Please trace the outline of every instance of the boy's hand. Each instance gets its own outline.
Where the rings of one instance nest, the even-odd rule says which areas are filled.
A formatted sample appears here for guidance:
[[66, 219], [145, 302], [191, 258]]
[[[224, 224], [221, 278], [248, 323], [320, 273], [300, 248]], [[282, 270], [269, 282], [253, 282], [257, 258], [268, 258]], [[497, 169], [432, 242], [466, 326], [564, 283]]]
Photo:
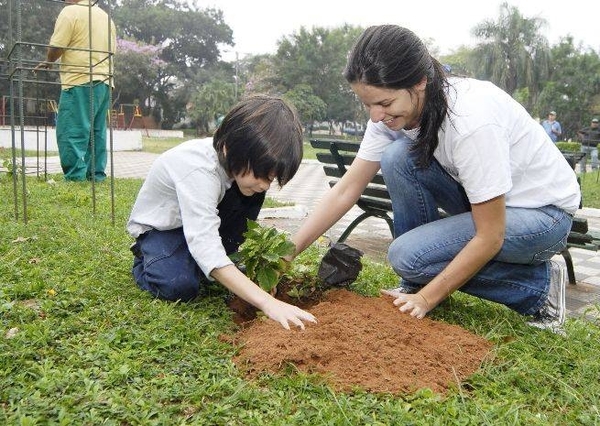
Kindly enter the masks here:
[[317, 323], [316, 319], [312, 314], [297, 307], [274, 298], [270, 298], [270, 299], [261, 310], [271, 319], [281, 324], [285, 329], [290, 330], [290, 323], [299, 327], [303, 330], [305, 329], [304, 321], [315, 323]]

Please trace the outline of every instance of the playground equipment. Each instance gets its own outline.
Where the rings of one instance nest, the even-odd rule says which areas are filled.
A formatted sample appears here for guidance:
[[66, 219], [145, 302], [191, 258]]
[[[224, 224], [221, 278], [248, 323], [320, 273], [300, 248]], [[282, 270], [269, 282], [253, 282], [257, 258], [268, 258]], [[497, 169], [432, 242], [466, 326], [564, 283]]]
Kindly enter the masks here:
[[113, 109], [110, 113], [110, 122], [113, 129], [121, 130], [144, 129], [146, 136], [150, 135], [140, 108], [138, 104], [120, 104], [118, 110]]

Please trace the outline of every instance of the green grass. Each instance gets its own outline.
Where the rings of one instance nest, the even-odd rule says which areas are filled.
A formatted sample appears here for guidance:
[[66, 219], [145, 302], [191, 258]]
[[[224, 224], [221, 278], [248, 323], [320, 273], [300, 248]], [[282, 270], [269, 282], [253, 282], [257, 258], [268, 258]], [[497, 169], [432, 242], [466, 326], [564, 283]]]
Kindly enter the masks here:
[[[178, 138], [174, 137], [168, 138], [160, 138], [143, 136], [142, 141], [143, 151], [153, 153], [161, 153], [187, 140], [195, 138], [192, 136], [184, 136], [184, 138]], [[303, 146], [304, 154], [303, 159], [316, 159], [316, 151], [311, 146], [306, 137]]]
[[150, 137], [142, 136], [142, 150], [146, 152], [155, 153], [159, 154], [185, 141], [194, 138], [191, 136], [187, 136], [183, 138], [174, 137], [162, 138]]
[[580, 179], [584, 207], [595, 208], [600, 208], [600, 177], [597, 172], [589, 172], [579, 175]]
[[[37, 151], [33, 150], [28, 150], [22, 151], [19, 149], [15, 149], [15, 155], [18, 161], [22, 156], [23, 151], [25, 157], [33, 157], [38, 156], [42, 157], [45, 155], [50, 156], [54, 156], [58, 155], [58, 152], [52, 151], [48, 151], [46, 154], [43, 150], [38, 153]], [[4, 158], [7, 159], [12, 158], [12, 154], [13, 150], [12, 148], [8, 148], [0, 147], [0, 158]]]
[[[219, 337], [236, 331], [224, 299], [225, 291], [215, 284], [206, 298], [183, 304], [160, 302], [137, 289], [130, 275], [131, 257], [128, 248], [131, 241], [123, 228], [141, 181], [123, 179], [115, 180], [115, 226], [111, 223], [109, 183], [96, 185], [96, 215], [92, 215], [92, 198], [89, 184], [66, 183], [57, 175], [53, 185], [28, 179], [28, 223], [13, 218], [12, 181], [0, 173], [0, 195], [9, 202], [0, 203], [0, 424], [13, 425], [61, 424], [66, 425], [173, 425], [383, 425], [400, 424], [423, 425], [596, 425], [600, 423], [600, 324], [582, 319], [568, 319], [566, 338], [527, 327], [521, 317], [505, 308], [460, 294], [432, 313], [434, 319], [460, 325], [494, 343], [493, 357], [471, 379], [442, 396], [425, 389], [398, 397], [359, 392], [348, 394], [336, 392], [316, 378], [289, 372], [281, 376], [262, 375], [257, 381], [247, 381], [231, 361], [238, 348]], [[367, 260], [353, 290], [368, 296], [397, 281], [389, 267]], [[322, 250], [312, 246], [298, 262], [316, 270]], [[402, 346], [399, 341], [397, 367], [402, 370]]]

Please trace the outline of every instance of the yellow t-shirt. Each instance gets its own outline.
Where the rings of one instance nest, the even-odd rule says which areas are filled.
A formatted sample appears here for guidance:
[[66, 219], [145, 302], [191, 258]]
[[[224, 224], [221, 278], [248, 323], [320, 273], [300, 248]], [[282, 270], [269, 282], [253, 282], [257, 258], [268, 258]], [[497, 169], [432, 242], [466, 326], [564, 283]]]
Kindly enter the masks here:
[[[50, 40], [50, 46], [65, 49], [61, 58], [60, 75], [63, 89], [89, 83], [90, 79], [90, 64], [92, 65], [93, 81], [103, 81], [108, 84], [111, 72], [109, 65], [113, 59], [109, 57], [109, 52], [114, 54], [116, 47], [116, 30], [112, 19], [109, 26], [109, 19], [107, 13], [95, 5], [90, 7], [89, 0], [83, 0], [75, 4], [64, 7], [60, 13], [55, 24], [54, 32]], [[91, 28], [91, 44], [90, 41], [90, 26]]]

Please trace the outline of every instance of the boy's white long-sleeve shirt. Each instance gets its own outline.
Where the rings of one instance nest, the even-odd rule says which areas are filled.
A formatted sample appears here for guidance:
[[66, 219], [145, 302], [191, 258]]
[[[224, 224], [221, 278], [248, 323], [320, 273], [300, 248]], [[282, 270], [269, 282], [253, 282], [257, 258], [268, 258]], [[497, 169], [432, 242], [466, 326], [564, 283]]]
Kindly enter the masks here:
[[233, 181], [219, 163], [217, 154], [212, 145], [212, 138], [188, 140], [165, 152], [154, 161], [139, 192], [127, 224], [127, 231], [134, 238], [152, 229], [164, 231], [182, 227], [190, 252], [205, 275], [210, 278], [211, 270], [232, 264], [225, 251], [218, 231], [220, 224], [217, 207], [224, 196], [226, 190], [230, 188]]

